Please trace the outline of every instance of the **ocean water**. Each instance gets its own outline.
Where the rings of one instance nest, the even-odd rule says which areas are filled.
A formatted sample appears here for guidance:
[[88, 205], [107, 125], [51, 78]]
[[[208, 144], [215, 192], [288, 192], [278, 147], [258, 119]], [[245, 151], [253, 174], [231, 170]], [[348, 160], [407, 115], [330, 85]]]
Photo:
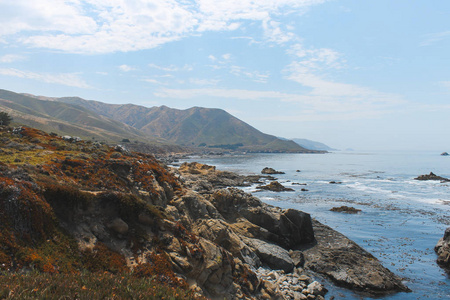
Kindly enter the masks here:
[[[450, 183], [441, 183], [437, 181], [416, 181], [415, 177], [432, 172], [443, 177], [450, 178], [450, 157], [441, 156], [437, 153], [425, 152], [334, 152], [326, 154], [250, 154], [235, 156], [193, 157], [188, 160], [214, 165], [220, 170], [234, 171], [243, 174], [259, 174], [264, 167], [270, 167], [286, 173], [281, 175], [275, 175], [279, 182], [294, 189], [296, 191], [278, 193], [267, 191], [256, 191], [255, 186], [244, 189], [269, 204], [284, 208], [294, 208], [310, 213], [312, 217], [344, 234], [377, 257], [383, 265], [402, 278], [413, 293], [399, 293], [383, 297], [378, 299], [450, 299], [450, 278], [436, 263], [434, 247], [450, 223]], [[329, 290], [326, 298], [333, 296], [337, 299], [371, 299], [345, 289], [334, 287], [325, 281]], [[330, 212], [330, 208], [343, 205], [352, 206], [362, 211], [358, 215]], [[332, 180], [339, 184], [330, 184]]]

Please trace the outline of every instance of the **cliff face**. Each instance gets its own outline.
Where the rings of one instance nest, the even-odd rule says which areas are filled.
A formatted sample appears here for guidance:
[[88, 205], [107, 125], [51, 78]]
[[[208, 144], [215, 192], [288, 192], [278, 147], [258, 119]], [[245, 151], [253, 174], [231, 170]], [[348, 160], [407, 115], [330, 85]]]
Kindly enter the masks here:
[[[243, 177], [232, 173], [216, 171], [214, 167], [196, 164], [184, 165], [177, 170], [162, 166], [153, 156], [130, 152], [122, 147], [111, 147], [83, 141], [68, 141], [31, 128], [1, 128], [0, 135], [0, 269], [9, 273], [33, 269], [43, 273], [64, 274], [82, 272], [125, 274], [152, 279], [160, 284], [190, 290], [192, 297], [201, 297], [238, 299], [249, 298], [298, 298], [311, 294], [321, 299], [326, 290], [306, 276], [301, 277], [305, 263], [300, 247], [312, 248], [316, 244], [311, 217], [305, 213], [290, 209], [284, 210], [264, 204], [258, 199], [235, 188], [225, 188], [258, 181], [258, 177]], [[260, 266], [290, 273], [290, 280], [276, 272], [272, 275], [256, 271]], [[391, 277], [395, 283], [385, 288], [385, 292], [405, 290], [399, 279]], [[376, 269], [376, 279], [384, 275], [384, 268]], [[370, 284], [361, 286], [370, 293]], [[283, 292], [280, 284], [286, 281], [286, 288]]]

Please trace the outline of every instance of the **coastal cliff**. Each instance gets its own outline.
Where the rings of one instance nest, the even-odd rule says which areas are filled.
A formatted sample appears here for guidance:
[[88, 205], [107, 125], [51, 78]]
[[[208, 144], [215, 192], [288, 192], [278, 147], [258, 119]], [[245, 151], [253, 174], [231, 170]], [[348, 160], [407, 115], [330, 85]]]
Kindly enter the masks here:
[[[408, 290], [398, 277], [382, 266], [378, 260], [342, 235], [312, 219], [309, 214], [291, 209], [285, 210], [265, 204], [255, 197], [232, 186], [242, 186], [257, 182], [264, 176], [242, 176], [229, 172], [218, 171], [214, 167], [198, 164], [184, 164], [178, 169], [163, 166], [152, 155], [132, 152], [123, 147], [116, 147], [81, 141], [70, 141], [30, 128], [0, 127], [0, 280], [11, 282], [1, 288], [0, 295], [13, 295], [20, 290], [16, 273], [40, 278], [35, 274], [53, 274], [53, 279], [74, 275], [73, 282], [87, 274], [99, 274], [97, 278], [107, 275], [117, 288], [104, 291], [104, 297], [115, 298], [122, 290], [121, 281], [126, 280], [131, 287], [145, 279], [164, 293], [180, 299], [202, 298], [253, 299], [323, 299], [327, 289], [312, 278], [317, 274], [322, 274], [338, 284], [373, 295], [377, 295]], [[88, 297], [97, 293], [86, 283], [72, 290], [71, 297], [80, 296]], [[148, 287], [140, 296], [151, 298], [155, 290]], [[43, 292], [34, 296], [47, 297]]]

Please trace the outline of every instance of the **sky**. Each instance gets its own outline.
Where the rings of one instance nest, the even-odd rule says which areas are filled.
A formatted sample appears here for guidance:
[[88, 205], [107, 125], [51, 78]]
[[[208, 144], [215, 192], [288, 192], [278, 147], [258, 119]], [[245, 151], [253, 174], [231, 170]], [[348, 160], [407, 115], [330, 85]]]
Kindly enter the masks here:
[[148, 107], [165, 105], [173, 108], [184, 109], [197, 106], [223, 109], [265, 133], [287, 138], [305, 138], [322, 142], [334, 148], [364, 150], [404, 150], [450, 151], [450, 0], [440, 0], [157, 0], [0, 0], [0, 88], [17, 92], [54, 97], [73, 96], [115, 104], [131, 103]]

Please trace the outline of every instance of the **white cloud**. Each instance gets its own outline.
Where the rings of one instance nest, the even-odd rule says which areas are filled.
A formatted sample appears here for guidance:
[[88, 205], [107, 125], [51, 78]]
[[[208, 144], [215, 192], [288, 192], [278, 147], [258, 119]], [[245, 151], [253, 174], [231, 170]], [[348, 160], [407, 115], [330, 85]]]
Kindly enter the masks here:
[[218, 85], [216, 84], [220, 81], [216, 79], [204, 79], [194, 78], [190, 78], [189, 81], [191, 84], [207, 86], [205, 85]]
[[162, 89], [158, 92], [154, 92], [155, 96], [165, 98], [189, 99], [194, 98], [201, 96], [206, 96], [222, 98], [230, 98], [246, 100], [283, 99], [287, 99], [293, 97], [294, 95], [287, 94], [279, 92], [271, 91], [257, 91], [237, 89], [217, 89], [207, 88], [205, 89]]
[[380, 116], [389, 112], [397, 107], [397, 105], [404, 102], [399, 96], [373, 91], [373, 90], [352, 85], [326, 82], [317, 78], [310, 81], [317, 86], [311, 92], [304, 94], [299, 94], [285, 93], [274, 91], [259, 91], [253, 90], [231, 89], [204, 88], [202, 89], [168, 89], [166, 88], [154, 93], [155, 96], [163, 98], [186, 99], [193, 99], [201, 97], [211, 97], [227, 99], [235, 99], [255, 101], [275, 101], [290, 102], [297, 105], [300, 109], [300, 114], [304, 119], [297, 118], [300, 120], [345, 120], [346, 118], [359, 119]]
[[159, 81], [154, 79], [142, 79], [142, 81], [143, 81], [154, 84], [163, 84]]
[[149, 67], [167, 72], [171, 72], [186, 71], [192, 71], [193, 69], [193, 67], [189, 65], [185, 65], [181, 67], [179, 67], [174, 65], [168, 66], [160, 66], [152, 63], [148, 65]]
[[291, 32], [286, 32], [282, 30], [281, 25], [280, 23], [272, 20], [268, 18], [268, 19], [264, 20], [263, 23], [264, 34], [266, 37], [268, 41], [273, 42], [279, 44], [284, 44], [291, 41], [297, 39], [296, 35]]
[[133, 51], [154, 48], [163, 44], [206, 31], [237, 30], [246, 21], [259, 21], [264, 30], [266, 38], [272, 41], [282, 43], [293, 38], [292, 34], [282, 32], [280, 25], [272, 20], [273, 17], [293, 12], [300, 13], [310, 6], [322, 3], [327, 0], [233, 0], [227, 1], [205, 0], [190, 1], [178, 0], [136, 0], [132, 1], [118, 0], [42, 0], [36, 1], [16, 0], [0, 2], [0, 40], [12, 43], [21, 43], [34, 47], [53, 49], [74, 53], [85, 53], [89, 54]]
[[345, 64], [345, 60], [341, 59], [341, 54], [331, 49], [326, 48], [312, 49], [306, 49], [303, 45], [298, 43], [290, 47], [287, 52], [288, 54], [293, 55], [297, 59], [301, 59], [298, 64], [303, 65], [306, 69], [313, 70], [317, 70], [326, 68], [341, 69]]
[[261, 83], [265, 83], [268, 81], [269, 75], [268, 73], [263, 73], [256, 71], [249, 71], [242, 67], [238, 66], [231, 66], [230, 69], [230, 73], [236, 76], [241, 77], [246, 77], [252, 80], [253, 81]]
[[450, 89], [450, 81], [441, 81], [437, 83], [439, 84], [438, 85], [443, 87], [446, 88]]
[[16, 0], [12, 1], [0, 1], [0, 36], [14, 34], [23, 31], [43, 31], [50, 32], [52, 31], [63, 32], [67, 34], [91, 34], [97, 30], [98, 24], [90, 17], [85, 14], [81, 1], [71, 0], [73, 1], [47, 0], [32, 1], [24, 0]]
[[21, 55], [12, 54], [8, 54], [0, 57], [0, 63], [10, 63], [19, 61], [23, 61], [26, 60], [26, 57]]
[[128, 72], [136, 70], [137, 69], [133, 67], [125, 64], [121, 65], [118, 67], [120, 70], [124, 72]]
[[436, 43], [446, 39], [450, 38], [450, 31], [443, 31], [445, 32], [434, 33], [424, 36], [424, 40], [421, 42], [420, 46], [429, 46]]
[[286, 70], [290, 73], [287, 78], [300, 84], [310, 89], [310, 91], [290, 101], [309, 104], [314, 108], [324, 112], [332, 112], [345, 113], [351, 112], [358, 113], [365, 115], [370, 112], [374, 113], [378, 112], [381, 113], [386, 109], [405, 103], [401, 96], [393, 94], [379, 92], [370, 88], [350, 84], [334, 82], [329, 80], [324, 79], [320, 76], [315, 74], [301, 63], [297, 62], [293, 62]]
[[36, 72], [18, 70], [13, 68], [0, 68], [0, 75], [17, 77], [26, 79], [30, 79], [48, 83], [58, 84], [63, 85], [80, 88], [91, 88], [84, 80], [79, 77], [79, 74], [71, 73], [50, 74], [48, 73], [34, 73]]
[[233, 56], [229, 53], [222, 55], [222, 58], [227, 61], [231, 59], [232, 57]]

